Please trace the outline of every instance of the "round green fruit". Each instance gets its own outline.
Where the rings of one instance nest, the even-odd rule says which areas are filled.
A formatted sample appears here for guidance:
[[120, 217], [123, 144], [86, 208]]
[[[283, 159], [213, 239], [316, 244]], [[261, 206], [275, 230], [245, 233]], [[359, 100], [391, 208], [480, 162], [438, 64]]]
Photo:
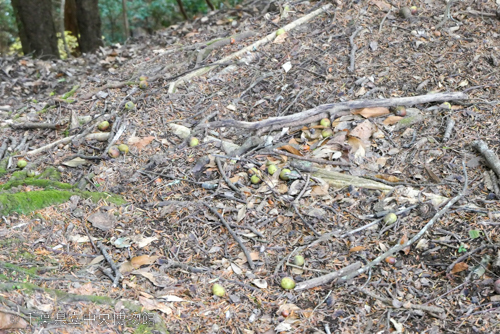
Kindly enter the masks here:
[[291, 173], [291, 170], [286, 168], [282, 170], [279, 176], [280, 178], [281, 179], [286, 181], [290, 179], [289, 178], [288, 174]]
[[26, 173], [27, 177], [34, 177], [35, 175], [35, 171], [33, 170], [28, 170]]
[[333, 134], [333, 133], [332, 129], [327, 128], [329, 129], [324, 129], [321, 134], [322, 134], [323, 138], [327, 138], [332, 136]]
[[389, 214], [385, 215], [383, 219], [384, 223], [388, 224], [389, 225], [394, 224], [397, 220], [397, 215], [393, 213], [387, 213]]
[[115, 146], [113, 146], [108, 150], [108, 154], [111, 158], [115, 158], [119, 157], [120, 153], [119, 149]]
[[108, 129], [110, 125], [108, 121], [103, 121], [98, 124], [98, 129], [102, 131], [104, 131]]
[[140, 81], [139, 86], [141, 89], [147, 89], [148, 87], [148, 82], [146, 81]]
[[273, 164], [271, 164], [269, 165], [267, 170], [270, 175], [274, 175], [274, 172], [275, 174], [277, 170], [277, 166]]
[[127, 101], [129, 102], [126, 102], [125, 107], [125, 109], [130, 110], [135, 108], [135, 104], [131, 101]]
[[125, 144], [121, 144], [118, 146], [118, 150], [122, 153], [127, 154], [129, 151], [129, 147]]
[[278, 36], [284, 34], [286, 32], [282, 27], [280, 30], [279, 28], [276, 32], [276, 36]]
[[304, 257], [300, 255], [296, 255], [294, 258], [294, 264], [298, 266], [300, 266], [304, 265], [305, 261]]
[[199, 145], [199, 141], [196, 137], [192, 137], [190, 140], [189, 145], [190, 147], [194, 147], [198, 145]]
[[23, 159], [19, 159], [17, 162], [17, 167], [22, 169], [23, 168], [27, 166], [27, 161]]
[[256, 174], [255, 174], [251, 176], [251, 183], [253, 184], [257, 184], [261, 182], [261, 181], [260, 177]]
[[213, 295], [220, 297], [224, 296], [225, 292], [225, 291], [224, 287], [217, 283], [212, 286], [212, 291]]
[[286, 290], [290, 290], [296, 287], [294, 286], [296, 285], [293, 279], [289, 277], [286, 277], [281, 280], [281, 287]]
[[321, 118], [320, 125], [324, 127], [328, 127], [332, 124], [331, 123], [330, 119], [326, 118], [323, 118], [322, 120]]

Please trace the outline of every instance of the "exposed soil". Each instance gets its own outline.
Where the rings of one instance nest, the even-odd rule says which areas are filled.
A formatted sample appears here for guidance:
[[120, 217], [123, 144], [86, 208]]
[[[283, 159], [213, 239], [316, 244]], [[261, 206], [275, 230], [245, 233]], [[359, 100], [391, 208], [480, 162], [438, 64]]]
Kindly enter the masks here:
[[[120, 195], [128, 204], [121, 205], [74, 196], [67, 202], [25, 214], [11, 211], [0, 222], [0, 324], [27, 318], [13, 334], [46, 330], [51, 333], [163, 332], [180, 333], [494, 333], [498, 330], [500, 298], [494, 287], [500, 273], [497, 256], [500, 218], [499, 177], [471, 143], [482, 139], [495, 156], [500, 154], [499, 95], [500, 24], [494, 2], [459, 1], [450, 6], [452, 18], [441, 24], [447, 6], [439, 1], [427, 1], [405, 19], [397, 8], [383, 1], [329, 5], [323, 13], [233, 60], [173, 87], [172, 83], [197, 68], [215, 63], [325, 5], [317, 2], [275, 3], [253, 2], [234, 9], [211, 12], [209, 16], [77, 59], [51, 62], [15, 57], [0, 57], [0, 156], [6, 167], [0, 180], [4, 185], [13, 177], [18, 159], [25, 158], [36, 176], [51, 166], [59, 170], [62, 182], [86, 191]], [[430, 93], [465, 92], [465, 99], [406, 105], [406, 110], [371, 108], [331, 115], [332, 126], [307, 123], [283, 129], [253, 131], [231, 126], [217, 127], [215, 121], [232, 120], [252, 122], [299, 113], [327, 103], [420, 96]], [[344, 281], [341, 277], [315, 287], [299, 290], [285, 290], [279, 286], [283, 277], [292, 277], [298, 285], [351, 265], [366, 266], [389, 249], [410, 240], [430, 222], [422, 236], [410, 246], [382, 259], [381, 263]], [[324, 161], [312, 165], [320, 170], [379, 180], [380, 188], [356, 184], [337, 187], [300, 164], [299, 155]], [[102, 133], [122, 132], [115, 141], [87, 139], [79, 135], [97, 132], [97, 124], [106, 118], [112, 125]], [[0, 195], [43, 190], [26, 183], [0, 191]], [[112, 280], [116, 274], [102, 255], [104, 246], [123, 276], [115, 287]], [[115, 323], [117, 314], [131, 315], [141, 311], [153, 318]], [[128, 144], [129, 152], [111, 159], [106, 151], [110, 145]], [[394, 224], [380, 222], [361, 228], [388, 213], [402, 211]], [[29, 152], [70, 136], [77, 136], [34, 155]], [[211, 294], [214, 282], [226, 288], [222, 298]], [[54, 128], [21, 128], [29, 123], [50, 123]], [[284, 167], [293, 170], [288, 181], [277, 177]], [[71, 115], [93, 117], [71, 126]], [[334, 135], [324, 140], [318, 133], [330, 126]], [[444, 138], [449, 119], [456, 121], [448, 140]], [[220, 139], [243, 147], [238, 155]], [[293, 265], [296, 253], [305, 257], [305, 265]], [[271, 162], [279, 168], [273, 176], [266, 171]], [[192, 136], [199, 138], [199, 146], [189, 146]], [[141, 90], [141, 76], [147, 77], [147, 87]], [[73, 96], [62, 96], [79, 84]], [[249, 182], [253, 173], [258, 175], [256, 184]], [[447, 201], [461, 195], [450, 208]], [[80, 319], [93, 313], [95, 321]]]

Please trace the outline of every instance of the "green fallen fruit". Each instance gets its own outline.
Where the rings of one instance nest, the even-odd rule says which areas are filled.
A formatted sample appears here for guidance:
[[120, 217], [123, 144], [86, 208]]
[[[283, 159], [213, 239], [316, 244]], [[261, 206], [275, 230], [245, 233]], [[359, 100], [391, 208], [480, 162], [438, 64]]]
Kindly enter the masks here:
[[321, 134], [322, 134], [323, 138], [327, 138], [332, 136], [333, 134], [333, 133], [332, 129], [327, 128], [329, 129], [324, 129]]
[[146, 81], [140, 81], [139, 86], [141, 89], [147, 89], [148, 87], [148, 82]]
[[290, 290], [296, 287], [294, 286], [296, 285], [293, 279], [289, 277], [286, 277], [281, 280], [281, 287], [286, 290]]
[[194, 147], [198, 145], [199, 145], [199, 141], [196, 137], [192, 137], [190, 140], [189, 145], [190, 147]]
[[35, 171], [33, 170], [28, 170], [26, 173], [27, 177], [34, 177], [35, 175]]
[[273, 175], [277, 170], [277, 166], [273, 164], [269, 165], [267, 170], [270, 175]]
[[291, 170], [286, 168], [282, 170], [279, 176], [280, 178], [281, 179], [286, 181], [290, 179], [289, 178], [288, 174], [291, 173]]
[[286, 31], [282, 28], [278, 29], [276, 32], [276, 36], [278, 36], [284, 34]]
[[212, 291], [213, 295], [220, 297], [224, 296], [225, 292], [225, 291], [224, 287], [217, 283], [212, 286]]
[[304, 257], [300, 255], [296, 255], [294, 258], [294, 264], [298, 266], [300, 266], [304, 265], [305, 261]]
[[118, 146], [118, 150], [122, 153], [127, 154], [129, 151], [129, 147], [125, 144], [121, 144]]
[[23, 159], [19, 159], [17, 162], [17, 167], [22, 169], [23, 168], [27, 166], [27, 161]]
[[102, 131], [104, 131], [108, 129], [110, 125], [108, 121], [103, 121], [98, 124], [98, 129]]
[[112, 146], [108, 151], [108, 155], [112, 158], [116, 158], [120, 155], [120, 151], [119, 150], [116, 146]]
[[135, 108], [135, 104], [131, 101], [127, 101], [129, 102], [126, 102], [125, 107], [125, 109], [130, 110]]
[[260, 177], [256, 174], [255, 174], [251, 176], [251, 183], [253, 184], [257, 184], [261, 182], [261, 181]]
[[330, 119], [326, 118], [323, 118], [322, 120], [321, 118], [320, 125], [324, 127], [328, 127], [332, 124], [331, 123]]
[[388, 224], [389, 225], [394, 224], [397, 220], [397, 215], [394, 213], [387, 213], [389, 214], [385, 215], [383, 219], [384, 223]]

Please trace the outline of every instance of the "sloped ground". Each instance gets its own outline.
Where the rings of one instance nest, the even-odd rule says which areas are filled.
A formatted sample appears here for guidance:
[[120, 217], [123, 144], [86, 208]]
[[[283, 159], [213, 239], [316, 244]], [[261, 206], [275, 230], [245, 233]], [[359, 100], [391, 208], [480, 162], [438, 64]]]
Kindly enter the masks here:
[[[52, 165], [61, 171], [62, 181], [72, 184], [87, 180], [86, 190], [121, 194], [130, 204], [120, 206], [73, 197], [68, 203], [26, 215], [10, 214], [0, 223], [1, 245], [2, 311], [32, 312], [37, 320], [46, 315], [50, 332], [138, 332], [146, 330], [142, 320], [119, 325], [99, 318], [136, 311], [122, 300], [134, 301], [166, 326], [155, 330], [174, 333], [343, 333], [404, 331], [411, 333], [497, 333], [499, 297], [495, 291], [499, 206], [493, 178], [481, 155], [470, 146], [473, 140], [483, 140], [498, 155], [499, 135], [498, 102], [499, 21], [495, 16], [477, 15], [477, 11], [496, 14], [491, 2], [480, 6], [466, 1], [451, 6], [453, 18], [438, 27], [446, 7], [439, 2], [428, 2], [407, 20], [385, 2], [341, 4], [242, 56], [253, 60], [224, 71], [224, 65], [167, 91], [180, 74], [218, 61], [319, 8], [322, 4], [304, 2], [288, 7], [253, 3], [233, 10], [217, 12], [189, 24], [167, 29], [149, 38], [72, 61], [51, 63], [14, 58], [2, 59], [2, 140], [17, 157], [27, 157], [37, 173]], [[235, 157], [213, 137], [241, 145], [255, 132], [234, 127], [206, 128], [199, 126], [211, 121], [231, 119], [251, 122], [298, 113], [326, 103], [423, 95], [429, 92], [467, 92], [468, 99], [408, 106], [402, 122], [389, 115], [365, 118], [360, 115], [333, 116], [333, 139], [323, 140], [316, 135], [324, 128], [316, 123], [292, 127], [283, 133], [266, 131], [258, 135], [273, 135], [280, 151], [328, 161], [315, 167], [356, 176], [374, 177], [396, 188], [389, 192], [353, 185], [335, 189], [323, 179], [298, 169], [296, 157], [272, 154], [262, 145]], [[311, 289], [285, 291], [279, 286], [282, 277], [293, 277], [297, 284], [357, 263], [364, 266], [392, 247], [415, 236], [445, 203], [431, 205], [430, 194], [452, 198], [461, 192], [467, 179], [467, 192], [414, 244], [347, 282], [333, 281]], [[109, 119], [114, 130], [125, 129], [115, 144], [128, 143], [131, 152], [111, 160], [106, 153], [108, 141], [78, 139], [30, 156], [26, 152], [89, 129], [97, 133], [96, 124], [105, 117]], [[13, 129], [9, 123], [43, 122], [56, 124], [73, 114], [100, 118], [64, 134], [68, 124], [54, 129]], [[102, 273], [110, 265], [100, 258], [99, 239], [124, 276], [119, 289]], [[268, 162], [300, 172], [301, 178], [284, 181], [265, 172]], [[175, 134], [171, 124], [186, 126], [202, 142], [193, 148]], [[405, 210], [394, 225], [379, 223], [352, 233], [387, 213]], [[228, 43], [220, 43], [197, 65], [197, 56], [210, 40], [232, 36]], [[68, 325], [69, 316], [97, 315], [97, 320]], [[221, 216], [249, 252], [253, 267], [225, 225]], [[249, 175], [253, 166], [261, 170], [262, 183], [251, 184]], [[216, 281], [227, 289], [223, 297], [212, 296], [211, 287]], [[80, 85], [70, 104], [60, 96], [76, 84]], [[456, 122], [449, 140], [442, 141], [449, 118]], [[78, 153], [87, 164], [73, 167], [62, 164], [75, 158]], [[305, 266], [293, 266], [294, 250], [305, 257]], [[148, 89], [139, 90], [139, 76], [148, 76]], [[115, 302], [103, 299], [88, 303], [88, 296], [110, 296]], [[231, 189], [220, 173], [221, 167], [238, 190]], [[21, 282], [70, 293], [59, 295]], [[21, 333], [41, 328], [34, 320]], [[37, 188], [22, 185], [13, 191], [26, 192]], [[412, 197], [402, 190], [412, 188], [422, 193]], [[123, 109], [127, 101], [134, 101], [135, 109]], [[97, 238], [93, 247], [87, 235]], [[462, 161], [466, 164], [467, 177], [463, 174]], [[13, 166], [2, 180], [8, 181]]]

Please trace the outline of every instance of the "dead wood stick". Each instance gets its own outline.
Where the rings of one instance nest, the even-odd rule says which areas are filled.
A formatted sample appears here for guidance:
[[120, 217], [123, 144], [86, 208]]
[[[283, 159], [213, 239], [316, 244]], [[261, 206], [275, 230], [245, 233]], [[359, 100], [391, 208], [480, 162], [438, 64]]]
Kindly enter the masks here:
[[299, 113], [278, 117], [272, 117], [261, 121], [253, 122], [240, 121], [229, 119], [207, 123], [204, 127], [208, 128], [231, 127], [242, 128], [252, 130], [267, 129], [280, 129], [284, 127], [294, 126], [306, 124], [317, 121], [326, 116], [331, 118], [351, 109], [355, 109], [371, 107], [388, 107], [400, 105], [411, 105], [454, 100], [462, 100], [468, 98], [467, 94], [459, 92], [452, 92], [448, 93], [441, 93], [422, 95], [410, 97], [369, 100], [359, 100], [336, 103], [325, 104]]
[[443, 143], [449, 140], [450, 137], [453, 130], [455, 124], [455, 120], [454, 119], [450, 117], [447, 122], [446, 128], [442, 141]]
[[206, 203], [202, 203], [214, 214], [215, 214], [226, 228], [235, 241], [237, 242], [242, 249], [247, 259], [249, 266], [252, 270], [256, 268], [249, 252], [243, 243], [225, 220], [221, 214], [215, 209]]
[[481, 153], [484, 158], [489, 166], [496, 174], [500, 179], [500, 161], [498, 157], [492, 150], [488, 148], [488, 146], [485, 142], [481, 140], [477, 140], [472, 143], [472, 147], [476, 149], [479, 153]]
[[321, 237], [321, 234], [315, 230], [313, 226], [301, 215], [295, 203], [292, 203], [292, 205], [295, 211], [299, 217], [303, 222], [317, 237]]
[[[276, 30], [263, 38], [244, 48], [236, 52], [225, 57], [218, 62], [220, 63], [227, 62], [247, 54], [247, 52], [253, 52], [258, 49], [262, 46], [272, 41], [276, 36]], [[317, 16], [327, 11], [332, 5], [328, 4], [294, 21], [287, 25], [282, 28], [285, 32], [287, 32], [303, 24], [308, 22]], [[192, 72], [177, 80], [171, 83], [168, 90], [169, 93], [174, 93], [177, 86], [182, 83], [186, 82], [191, 79], [209, 72], [213, 68], [210, 64], [198, 70], [193, 72]]]
[[[72, 135], [67, 137], [48, 144], [37, 149], [35, 149], [26, 153], [26, 155], [34, 155], [45, 151], [51, 148], [60, 144], [66, 144], [76, 137], [76, 135]], [[109, 133], [91, 133], [87, 135], [84, 138], [88, 140], [93, 139], [101, 141], [105, 141], [109, 137]]]
[[355, 61], [357, 48], [358, 48], [354, 41], [354, 39], [358, 33], [362, 30], [362, 27], [358, 27], [353, 33], [350, 37], [351, 52], [350, 53], [350, 66], [348, 67], [348, 71], [350, 72], [354, 72], [355, 68]]
[[242, 194], [240, 190], [234, 185], [224, 172], [223, 167], [221, 163], [220, 158], [216, 157], [215, 156], [215, 161], [222, 177], [229, 187], [237, 193], [240, 194]]
[[356, 262], [343, 268], [337, 271], [331, 272], [328, 274], [317, 277], [306, 281], [300, 282], [297, 284], [294, 290], [296, 291], [313, 288], [322, 285], [326, 284], [337, 278], [344, 276], [349, 273], [354, 271], [361, 267], [361, 262]]
[[[334, 161], [315, 158], [311, 158], [302, 156], [300, 156], [276, 149], [272, 149], [272, 154], [277, 155], [281, 155], [296, 159], [301, 160], [307, 161], [319, 164], [327, 165], [346, 166], [350, 166], [351, 164], [347, 162], [341, 161]], [[263, 152], [259, 152], [259, 154], [261, 153], [265, 154], [267, 152], [265, 151]]]
[[10, 124], [11, 128], [16, 129], [57, 129], [57, 125], [52, 123], [40, 123], [28, 122], [24, 122], [26, 123], [22, 123]]
[[396, 245], [363, 267], [340, 278], [345, 281], [349, 280], [369, 270], [380, 263], [385, 259], [390, 256], [410, 246], [423, 236], [434, 224], [441, 217], [448, 211], [451, 206], [463, 197], [466, 191], [468, 183], [468, 179], [465, 166], [465, 162], [463, 162], [463, 167], [465, 180], [464, 185], [462, 192], [453, 198], [439, 211], [433, 217], [418, 233], [405, 243]]
[[[403, 304], [402, 307], [408, 309], [415, 309], [424, 311], [429, 312], [438, 313], [442, 313], [445, 311], [443, 308], [432, 306], [417, 304], [413, 304], [409, 302]], [[394, 305], [391, 299], [380, 296], [375, 293], [365, 289], [360, 288], [357, 290], [375, 299], [377, 299], [389, 305], [394, 306]]]

